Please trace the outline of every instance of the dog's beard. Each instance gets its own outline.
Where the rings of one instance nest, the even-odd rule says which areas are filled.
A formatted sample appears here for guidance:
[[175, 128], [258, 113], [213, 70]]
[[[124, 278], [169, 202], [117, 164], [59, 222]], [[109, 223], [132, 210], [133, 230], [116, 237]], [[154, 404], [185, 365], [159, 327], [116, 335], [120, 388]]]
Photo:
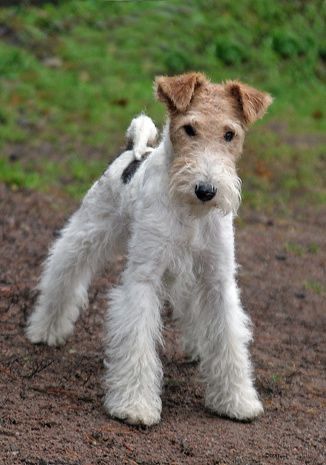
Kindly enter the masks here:
[[[241, 181], [233, 167], [224, 163], [215, 164], [210, 174], [208, 169], [201, 170], [193, 158], [178, 158], [173, 161], [171, 166], [169, 191], [171, 196], [180, 204], [186, 204], [192, 207], [199, 214], [210, 211], [213, 207], [219, 210], [224, 214], [232, 213], [236, 215], [241, 202]], [[216, 195], [211, 201], [203, 202], [198, 199], [195, 193], [195, 185], [203, 179], [216, 187]]]

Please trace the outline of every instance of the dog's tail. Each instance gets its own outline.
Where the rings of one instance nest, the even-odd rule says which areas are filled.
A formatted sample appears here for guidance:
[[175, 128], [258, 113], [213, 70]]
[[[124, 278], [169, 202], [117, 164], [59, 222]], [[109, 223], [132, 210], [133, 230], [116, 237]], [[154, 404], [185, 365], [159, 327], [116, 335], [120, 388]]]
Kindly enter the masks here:
[[126, 132], [127, 144], [127, 150], [133, 150], [135, 159], [140, 160], [146, 152], [150, 151], [149, 147], [153, 147], [158, 135], [158, 131], [156, 127], [151, 118], [150, 118], [144, 114], [141, 114], [132, 120], [130, 125]]

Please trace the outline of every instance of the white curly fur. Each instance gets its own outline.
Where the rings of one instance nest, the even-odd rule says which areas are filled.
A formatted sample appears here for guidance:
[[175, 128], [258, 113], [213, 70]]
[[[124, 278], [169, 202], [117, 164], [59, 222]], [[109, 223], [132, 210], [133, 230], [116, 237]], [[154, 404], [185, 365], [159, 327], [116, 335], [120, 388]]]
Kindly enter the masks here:
[[[29, 319], [26, 334], [32, 343], [44, 342], [50, 345], [63, 344], [73, 330], [81, 308], [87, 306], [87, 289], [94, 274], [109, 262], [113, 263], [117, 254], [126, 253], [127, 263], [119, 285], [110, 292], [107, 319], [106, 356], [106, 395], [104, 404], [110, 414], [133, 424], [151, 425], [160, 422], [162, 367], [157, 352], [157, 345], [161, 343], [161, 306], [166, 297], [170, 300], [183, 333], [185, 350], [193, 357], [199, 357], [201, 374], [206, 385], [205, 403], [207, 407], [217, 413], [238, 419], [250, 419], [261, 413], [263, 409], [253, 385], [252, 370], [248, 352], [248, 344], [251, 338], [250, 322], [241, 306], [235, 276], [233, 214], [238, 208], [240, 197], [240, 182], [234, 170], [221, 155], [219, 164], [208, 150], [204, 151], [199, 162], [184, 168], [184, 172], [170, 180], [169, 168], [173, 153], [167, 125], [162, 141], [141, 164], [128, 184], [123, 183], [121, 177], [123, 171], [135, 157], [132, 150], [125, 151], [109, 167], [103, 175], [90, 189], [77, 212], [73, 215], [50, 251], [40, 283], [40, 295], [34, 311]], [[208, 206], [195, 198], [193, 185], [202, 178], [219, 187], [216, 196]]]
[[158, 136], [158, 132], [156, 127], [151, 118], [150, 118], [144, 114], [142, 114], [132, 120], [130, 125], [127, 131], [126, 135], [128, 146], [130, 143], [136, 160], [141, 160], [142, 157], [146, 152], [151, 151], [153, 147]]

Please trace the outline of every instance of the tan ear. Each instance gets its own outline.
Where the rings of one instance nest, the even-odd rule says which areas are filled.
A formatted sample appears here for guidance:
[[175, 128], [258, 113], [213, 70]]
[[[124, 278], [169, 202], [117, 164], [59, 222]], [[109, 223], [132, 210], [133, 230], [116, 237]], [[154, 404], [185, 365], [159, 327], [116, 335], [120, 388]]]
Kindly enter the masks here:
[[155, 79], [156, 95], [157, 99], [166, 104], [170, 111], [185, 111], [189, 105], [197, 88], [207, 81], [206, 77], [201, 73], [191, 72], [193, 73], [189, 73], [171, 77], [165, 76], [160, 76]]
[[232, 97], [236, 99], [237, 104], [242, 114], [245, 124], [248, 125], [254, 123], [258, 119], [262, 118], [266, 112], [273, 100], [271, 96], [267, 93], [262, 92], [238, 81], [227, 81], [225, 85], [226, 89]]

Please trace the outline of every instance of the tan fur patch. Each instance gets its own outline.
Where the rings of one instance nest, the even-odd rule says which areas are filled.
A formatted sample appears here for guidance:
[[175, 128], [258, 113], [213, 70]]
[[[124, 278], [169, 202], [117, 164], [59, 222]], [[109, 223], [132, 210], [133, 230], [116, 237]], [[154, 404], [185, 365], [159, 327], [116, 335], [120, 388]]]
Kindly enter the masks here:
[[245, 124], [251, 124], [257, 120], [263, 117], [272, 102], [272, 97], [268, 94], [260, 91], [238, 81], [227, 81], [225, 87], [227, 91], [229, 91], [231, 96], [235, 98], [238, 104], [241, 111], [242, 111]]
[[158, 99], [166, 104], [169, 114], [169, 134], [173, 149], [173, 158], [170, 165], [170, 191], [191, 203], [198, 203], [194, 191], [198, 183], [207, 182], [213, 185], [217, 190], [216, 197], [208, 204], [229, 211], [231, 203], [235, 208], [238, 204], [240, 186], [236, 171], [236, 162], [242, 152], [245, 133], [248, 126], [265, 113], [272, 100], [269, 95], [237, 81], [231, 81], [220, 84], [211, 83], [202, 73], [189, 73], [173, 77], [160, 77], [156, 79], [156, 94]]
[[[163, 76], [156, 78], [156, 94], [158, 99], [166, 104], [170, 118], [170, 136], [176, 157], [184, 155], [189, 158], [190, 154], [199, 153], [205, 149], [221, 154], [227, 154], [230, 159], [234, 161], [241, 154], [245, 130], [248, 125], [264, 115], [272, 100], [271, 96], [238, 81], [228, 81], [222, 84], [214, 84], [209, 81], [204, 74], [195, 72], [171, 77]], [[186, 134], [184, 129], [186, 125], [191, 125], [196, 132], [196, 137], [190, 137]], [[227, 142], [224, 137], [227, 131], [231, 131], [235, 134], [232, 142]]]
[[167, 104], [170, 110], [185, 111], [190, 104], [196, 88], [205, 83], [206, 79], [204, 75], [200, 73], [189, 73], [173, 77], [163, 76], [156, 78], [156, 95], [159, 100]]

